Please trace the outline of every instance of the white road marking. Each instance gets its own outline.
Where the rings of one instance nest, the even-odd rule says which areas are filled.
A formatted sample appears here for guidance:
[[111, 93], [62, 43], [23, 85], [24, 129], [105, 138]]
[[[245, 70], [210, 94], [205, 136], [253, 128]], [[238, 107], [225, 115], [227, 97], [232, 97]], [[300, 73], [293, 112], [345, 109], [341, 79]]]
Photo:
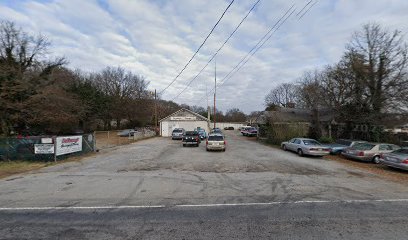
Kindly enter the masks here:
[[154, 208], [163, 208], [167, 206], [163, 205], [150, 205], [152, 206], [146, 205], [129, 205], [117, 206], [111, 205], [113, 206], [80, 206], [60, 207], [0, 207], [0, 211], [11, 210], [73, 210], [86, 209], [90, 210], [109, 209], [133, 209]]
[[176, 207], [211, 207], [230, 206], [258, 206], [269, 205], [290, 204], [297, 204], [318, 203], [359, 203], [380, 202], [408, 202], [408, 199], [375, 199], [371, 200], [369, 199], [365, 199], [363, 200], [315, 200], [295, 201], [277, 202], [255, 203], [236, 203], [214, 204], [202, 204], [180, 205], [176, 205]]
[[364, 199], [362, 200], [315, 200], [293, 201], [279, 201], [275, 202], [255, 203], [231, 203], [209, 204], [187, 204], [166, 206], [164, 205], [127, 205], [117, 206], [113, 205], [103, 206], [81, 206], [59, 207], [0, 207], [0, 211], [8, 211], [31, 210], [79, 210], [83, 209], [88, 210], [118, 209], [141, 209], [156, 208], [177, 207], [181, 208], [208, 207], [248, 206], [259, 206], [287, 204], [301, 204], [324, 203], [364, 203], [387, 202], [408, 202], [408, 199]]

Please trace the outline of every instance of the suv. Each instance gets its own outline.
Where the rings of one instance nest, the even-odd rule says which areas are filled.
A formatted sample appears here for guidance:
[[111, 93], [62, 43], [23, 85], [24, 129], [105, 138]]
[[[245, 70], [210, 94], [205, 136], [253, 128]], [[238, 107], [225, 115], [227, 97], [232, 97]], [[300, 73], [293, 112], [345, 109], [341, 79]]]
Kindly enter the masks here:
[[182, 142], [183, 146], [184, 147], [188, 145], [193, 145], [197, 147], [198, 147], [200, 142], [201, 142], [199, 134], [197, 131], [186, 131], [183, 136], [182, 138]]
[[226, 142], [224, 136], [220, 134], [210, 134], [206, 142], [206, 149], [207, 151], [214, 150], [218, 150], [225, 151], [226, 147]]
[[185, 131], [184, 130], [183, 128], [177, 128], [173, 130], [172, 133], [172, 140], [178, 139], [182, 139]]

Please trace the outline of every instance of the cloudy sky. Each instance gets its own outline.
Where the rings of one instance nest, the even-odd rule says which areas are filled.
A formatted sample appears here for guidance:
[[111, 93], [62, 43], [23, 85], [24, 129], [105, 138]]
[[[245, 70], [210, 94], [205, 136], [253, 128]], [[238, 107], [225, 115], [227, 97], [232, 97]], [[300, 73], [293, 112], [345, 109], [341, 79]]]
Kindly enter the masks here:
[[[85, 71], [97, 71], [107, 66], [121, 66], [137, 74], [144, 76], [150, 83], [149, 88], [161, 91], [174, 79], [197, 49], [228, 5], [231, 0], [36, 0], [0, 0], [0, 19], [13, 21], [30, 33], [42, 33], [52, 41], [52, 55], [64, 56], [68, 59], [70, 68], [79, 68]], [[253, 11], [235, 34], [217, 55], [217, 82], [227, 79], [217, 90], [217, 106], [224, 111], [235, 106], [247, 112], [264, 109], [264, 96], [278, 83], [294, 81], [305, 71], [321, 67], [338, 61], [353, 32], [360, 29], [364, 23], [377, 22], [390, 29], [398, 29], [408, 35], [408, 0], [312, 0], [317, 3], [299, 20], [297, 14], [310, 0], [261, 0]], [[213, 33], [188, 67], [168, 89], [162, 93], [161, 98], [191, 105], [207, 106], [206, 89], [211, 90], [214, 85], [214, 63], [212, 62], [204, 70], [179, 97], [175, 98], [197, 74], [234, 29], [257, 0], [235, 0]], [[225, 77], [293, 4], [295, 10], [293, 15], [284, 23], [246, 64], [230, 78]]]

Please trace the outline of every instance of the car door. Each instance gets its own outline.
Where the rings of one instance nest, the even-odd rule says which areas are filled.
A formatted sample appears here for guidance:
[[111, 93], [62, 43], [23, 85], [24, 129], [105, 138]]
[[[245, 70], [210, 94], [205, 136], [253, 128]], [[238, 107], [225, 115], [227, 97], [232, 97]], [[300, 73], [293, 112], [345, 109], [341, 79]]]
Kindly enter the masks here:
[[294, 147], [295, 146], [293, 146], [296, 139], [295, 138], [290, 140], [289, 139], [287, 146], [287, 148], [288, 150], [292, 150], [293, 152]]
[[293, 151], [297, 151], [300, 147], [301, 148], [302, 141], [300, 139], [296, 139], [294, 142], [293, 147]]

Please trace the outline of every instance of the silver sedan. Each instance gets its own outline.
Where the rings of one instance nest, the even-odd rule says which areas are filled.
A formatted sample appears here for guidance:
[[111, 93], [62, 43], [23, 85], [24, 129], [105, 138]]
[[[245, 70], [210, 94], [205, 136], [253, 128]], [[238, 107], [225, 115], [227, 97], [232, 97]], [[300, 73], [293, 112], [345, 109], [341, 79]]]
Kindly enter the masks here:
[[282, 149], [292, 151], [298, 153], [299, 156], [307, 155], [316, 156], [322, 156], [327, 155], [329, 154], [331, 149], [327, 147], [326, 147], [317, 141], [313, 139], [303, 138], [294, 138], [288, 141], [284, 142], [281, 143], [281, 145]]
[[390, 153], [387, 153], [381, 154], [380, 160], [379, 158], [380, 163], [388, 166], [405, 170], [408, 170], [408, 150], [407, 148], [404, 148], [397, 150]]

